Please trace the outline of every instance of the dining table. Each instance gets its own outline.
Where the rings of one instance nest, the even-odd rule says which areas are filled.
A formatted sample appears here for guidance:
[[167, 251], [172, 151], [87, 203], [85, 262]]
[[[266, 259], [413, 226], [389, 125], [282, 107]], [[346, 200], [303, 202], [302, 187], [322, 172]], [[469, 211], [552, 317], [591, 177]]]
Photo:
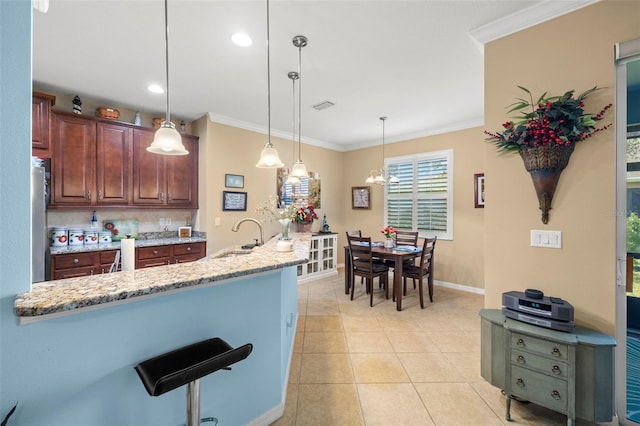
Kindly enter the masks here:
[[[421, 248], [416, 248], [407, 246], [388, 248], [384, 247], [382, 243], [372, 243], [372, 253], [373, 257], [384, 260], [394, 260], [394, 268], [393, 289], [395, 296], [397, 312], [402, 310], [402, 272], [404, 260], [413, 259], [421, 255]], [[351, 276], [352, 272], [351, 257], [349, 251], [349, 246], [344, 246], [345, 252], [345, 294], [349, 294], [350, 290]]]

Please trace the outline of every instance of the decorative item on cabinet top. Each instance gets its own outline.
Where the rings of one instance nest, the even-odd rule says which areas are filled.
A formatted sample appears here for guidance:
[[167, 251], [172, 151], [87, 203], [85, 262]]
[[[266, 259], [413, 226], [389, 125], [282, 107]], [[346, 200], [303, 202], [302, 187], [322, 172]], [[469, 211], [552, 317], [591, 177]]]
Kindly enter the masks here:
[[117, 120], [120, 116], [120, 112], [116, 109], [105, 107], [100, 107], [96, 109], [96, 116], [102, 118], [104, 118], [112, 120]]
[[123, 238], [128, 234], [135, 239], [139, 239], [138, 224], [138, 220], [103, 220], [103, 226], [104, 230], [112, 232], [112, 241], [119, 241]]

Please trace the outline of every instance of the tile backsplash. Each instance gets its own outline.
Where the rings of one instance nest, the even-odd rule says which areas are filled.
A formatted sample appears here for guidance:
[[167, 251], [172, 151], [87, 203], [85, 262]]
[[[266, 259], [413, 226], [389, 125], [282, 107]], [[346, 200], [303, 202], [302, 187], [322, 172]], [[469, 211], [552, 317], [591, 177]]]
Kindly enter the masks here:
[[[197, 211], [192, 210], [168, 209], [164, 210], [160, 209], [102, 209], [96, 208], [99, 227], [102, 227], [103, 220], [109, 219], [120, 220], [132, 220], [134, 219], [138, 221], [138, 231], [142, 233], [152, 232], [173, 231], [177, 231], [179, 227], [187, 225], [192, 225], [196, 220]], [[87, 228], [91, 228], [91, 218], [93, 209], [89, 208], [80, 210], [57, 210], [53, 209], [47, 210], [47, 228], [64, 226], [68, 227]]]

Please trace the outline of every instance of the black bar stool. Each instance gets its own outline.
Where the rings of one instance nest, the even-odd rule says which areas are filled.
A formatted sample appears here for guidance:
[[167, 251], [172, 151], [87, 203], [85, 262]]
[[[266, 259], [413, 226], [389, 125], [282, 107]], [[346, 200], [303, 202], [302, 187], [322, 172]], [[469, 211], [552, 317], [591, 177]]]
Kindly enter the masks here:
[[134, 367], [149, 394], [153, 396], [158, 396], [186, 384], [187, 408], [187, 426], [196, 426], [200, 424], [200, 408], [199, 379], [220, 369], [231, 370], [229, 366], [248, 357], [252, 351], [253, 345], [249, 343], [234, 349], [225, 341], [216, 337], [188, 345], [144, 361]]

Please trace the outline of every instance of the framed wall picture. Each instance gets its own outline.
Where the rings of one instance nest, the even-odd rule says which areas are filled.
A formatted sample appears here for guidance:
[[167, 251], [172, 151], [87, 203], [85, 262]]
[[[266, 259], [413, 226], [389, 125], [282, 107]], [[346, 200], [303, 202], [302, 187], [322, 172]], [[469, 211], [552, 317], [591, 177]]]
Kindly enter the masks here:
[[364, 186], [362, 187], [352, 187], [352, 209], [371, 209], [371, 201], [370, 186]]
[[225, 174], [225, 187], [232, 188], [244, 188], [244, 176], [242, 175], [229, 174]]
[[484, 194], [485, 186], [485, 180], [484, 173], [474, 174], [474, 198], [475, 208], [484, 208], [485, 204]]
[[247, 192], [223, 191], [223, 211], [247, 211]]

